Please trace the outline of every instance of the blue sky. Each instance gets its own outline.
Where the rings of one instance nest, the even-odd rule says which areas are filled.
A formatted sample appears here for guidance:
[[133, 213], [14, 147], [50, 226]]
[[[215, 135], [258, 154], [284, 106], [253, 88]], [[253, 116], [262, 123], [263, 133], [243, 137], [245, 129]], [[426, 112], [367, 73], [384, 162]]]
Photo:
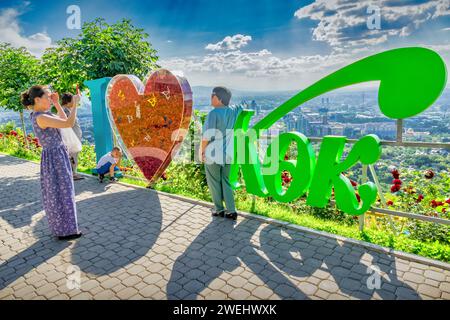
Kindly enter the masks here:
[[[150, 40], [159, 53], [161, 66], [184, 73], [192, 85], [211, 85], [224, 84], [238, 89], [259, 90], [283, 90], [300, 89], [333, 71], [359, 58], [390, 48], [417, 45], [430, 47], [440, 53], [448, 64], [450, 55], [450, 0], [362, 0], [358, 1], [338, 0], [295, 1], [291, 0], [229, 1], [196, 0], [148, 1], [119, 0], [59, 1], [38, 0], [34, 1], [0, 0], [0, 40], [28, 47], [33, 54], [40, 55], [45, 47], [50, 46], [63, 37], [76, 36], [80, 30], [70, 30], [65, 26], [69, 16], [66, 12], [67, 6], [76, 5], [80, 7], [82, 23], [101, 17], [112, 23], [124, 18], [132, 19], [133, 23], [150, 34]], [[367, 21], [380, 21], [378, 27], [370, 29]]]

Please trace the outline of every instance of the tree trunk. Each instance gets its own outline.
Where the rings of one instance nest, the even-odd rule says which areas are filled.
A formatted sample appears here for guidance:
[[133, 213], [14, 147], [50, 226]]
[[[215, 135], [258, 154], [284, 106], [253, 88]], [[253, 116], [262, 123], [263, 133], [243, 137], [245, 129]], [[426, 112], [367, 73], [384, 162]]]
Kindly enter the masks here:
[[20, 113], [20, 118], [23, 132], [24, 136], [25, 144], [28, 149], [29, 147], [29, 145], [27, 137], [26, 129], [24, 119], [23, 111], [18, 112]]

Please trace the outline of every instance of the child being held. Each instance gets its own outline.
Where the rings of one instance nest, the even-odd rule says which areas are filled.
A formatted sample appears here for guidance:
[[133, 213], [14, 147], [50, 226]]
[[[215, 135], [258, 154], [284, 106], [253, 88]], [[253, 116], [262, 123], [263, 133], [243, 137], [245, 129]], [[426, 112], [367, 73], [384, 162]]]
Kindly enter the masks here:
[[105, 175], [109, 174], [111, 182], [115, 182], [119, 180], [115, 176], [115, 171], [119, 171], [120, 162], [122, 157], [122, 150], [118, 147], [114, 147], [111, 152], [108, 152], [107, 154], [100, 158], [96, 168], [99, 178], [100, 183], [102, 183], [104, 179]]

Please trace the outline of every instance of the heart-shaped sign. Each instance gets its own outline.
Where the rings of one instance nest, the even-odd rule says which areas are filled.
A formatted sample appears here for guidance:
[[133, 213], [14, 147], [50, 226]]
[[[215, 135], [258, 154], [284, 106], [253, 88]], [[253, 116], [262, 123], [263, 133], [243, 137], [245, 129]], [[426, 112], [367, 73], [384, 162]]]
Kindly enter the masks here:
[[181, 145], [188, 129], [191, 117], [193, 104], [191, 87], [186, 79], [175, 75], [164, 69], [160, 69], [151, 73], [144, 85], [135, 75], [117, 75], [110, 81], [106, 93], [106, 99], [108, 107], [108, 116], [114, 133], [118, 139], [119, 144], [127, 154], [128, 158], [133, 159], [149, 182], [153, 183], [162, 175]]

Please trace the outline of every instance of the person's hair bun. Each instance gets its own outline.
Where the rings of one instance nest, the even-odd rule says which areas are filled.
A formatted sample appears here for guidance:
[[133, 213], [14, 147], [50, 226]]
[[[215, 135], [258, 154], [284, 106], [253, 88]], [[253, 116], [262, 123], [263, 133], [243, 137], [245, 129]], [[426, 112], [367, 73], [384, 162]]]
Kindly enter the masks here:
[[21, 101], [22, 105], [28, 108], [29, 107], [34, 105], [35, 103], [35, 98], [41, 98], [45, 93], [44, 87], [40, 85], [35, 85], [30, 88], [30, 89], [26, 91], [21, 94]]
[[33, 105], [33, 101], [32, 103], [30, 95], [28, 91], [21, 93], [21, 102], [23, 106], [28, 107], [32, 105]]

